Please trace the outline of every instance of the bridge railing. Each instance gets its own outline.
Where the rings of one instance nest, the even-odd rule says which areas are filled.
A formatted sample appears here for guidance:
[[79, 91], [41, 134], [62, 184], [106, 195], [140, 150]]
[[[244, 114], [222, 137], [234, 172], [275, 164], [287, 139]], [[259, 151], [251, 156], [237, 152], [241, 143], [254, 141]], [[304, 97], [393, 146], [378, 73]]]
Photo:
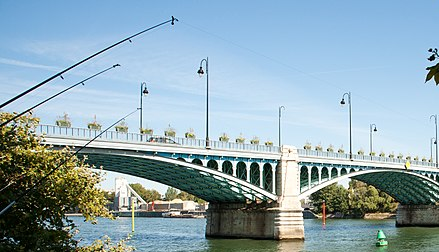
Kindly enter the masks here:
[[[106, 131], [98, 138], [111, 141], [140, 142], [159, 144], [176, 144], [186, 146], [202, 148], [206, 148], [206, 140], [177, 137], [168, 137], [156, 135], [133, 133], [125, 133], [114, 131]], [[42, 124], [37, 126], [35, 130], [36, 134], [40, 135], [44, 134], [48, 136], [63, 136], [72, 138], [91, 139], [98, 135], [103, 131], [85, 128], [63, 127]], [[279, 146], [271, 146], [251, 144], [244, 144], [229, 142], [214, 141], [210, 139], [209, 144], [210, 148], [215, 149], [225, 149], [249, 151], [275, 153], [281, 152]]]
[[[395, 158], [376, 156], [365, 155], [353, 154], [352, 157], [353, 160], [360, 160], [377, 162], [394, 163], [404, 164], [408, 161], [413, 165], [435, 168], [435, 163], [431, 162], [416, 160], [410, 160], [399, 158]], [[325, 151], [321, 151], [302, 149], [298, 149], [298, 154], [303, 156], [320, 157], [328, 158], [343, 159], [350, 159], [350, 155], [346, 153], [329, 152]]]

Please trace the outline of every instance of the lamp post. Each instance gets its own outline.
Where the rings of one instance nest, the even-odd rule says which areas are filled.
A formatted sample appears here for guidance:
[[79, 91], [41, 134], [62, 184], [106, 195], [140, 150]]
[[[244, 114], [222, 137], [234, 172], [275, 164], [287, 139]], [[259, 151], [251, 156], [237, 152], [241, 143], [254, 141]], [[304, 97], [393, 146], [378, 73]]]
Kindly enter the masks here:
[[284, 106], [280, 106], [279, 109], [279, 124], [278, 122], [279, 130], [278, 129], [279, 137], [279, 146], [281, 146], [281, 115], [282, 109], [285, 110], [285, 107]]
[[377, 129], [375, 124], [370, 124], [370, 155], [373, 151], [373, 132], [377, 132]]
[[340, 103], [342, 105], [344, 105], [346, 103], [344, 98], [345, 98], [346, 94], [348, 98], [349, 110], [349, 130], [350, 148], [349, 154], [350, 156], [351, 161], [352, 159], [352, 118], [351, 101], [351, 93], [349, 92], [343, 94], [342, 99]]
[[[208, 116], [209, 110], [209, 85], [208, 66], [208, 57], [205, 58], [207, 59], [202, 59], [200, 63], [200, 67], [198, 71], [197, 72], [201, 78], [206, 72], [206, 146], [204, 147], [209, 148], [210, 148], [209, 137], [209, 114]], [[204, 61], [206, 66], [206, 71], [204, 72], [202, 65]]]
[[435, 115], [431, 115], [430, 118], [431, 121], [431, 118], [434, 118], [435, 124], [435, 140], [434, 144], [436, 145], [436, 167], [438, 167], [438, 148], [437, 141], [438, 137], [437, 135], [438, 131], [437, 124], [437, 114]]
[[[430, 139], [430, 161], [433, 162], [433, 149], [432, 147], [433, 143], [436, 144], [436, 140], [434, 137]], [[434, 139], [434, 143], [433, 141]]]
[[143, 124], [142, 120], [143, 114], [143, 96], [145, 96], [150, 92], [147, 90], [146, 83], [144, 82], [142, 82], [140, 88], [140, 121], [139, 129], [141, 142], [143, 139], [143, 133], [142, 135]]

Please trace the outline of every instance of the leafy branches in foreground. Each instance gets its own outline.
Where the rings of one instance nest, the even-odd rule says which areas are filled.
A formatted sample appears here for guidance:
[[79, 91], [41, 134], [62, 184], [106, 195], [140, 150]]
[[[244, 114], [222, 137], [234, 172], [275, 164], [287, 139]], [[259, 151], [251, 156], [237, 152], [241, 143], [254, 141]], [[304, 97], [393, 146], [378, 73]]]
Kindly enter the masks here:
[[[95, 222], [97, 217], [112, 217], [105, 206], [107, 202], [101, 189], [95, 186], [102, 180], [101, 172], [93, 172], [86, 163], [71, 154], [70, 149], [56, 150], [42, 144], [44, 140], [35, 134], [34, 130], [38, 123], [38, 119], [28, 115], [20, 117], [0, 128], [0, 208], [3, 209], [15, 199], [15, 204], [0, 216], [0, 251], [75, 251], [78, 247], [78, 243], [74, 238], [75, 224], [66, 216], [67, 212], [75, 209], [82, 213], [86, 220]], [[8, 113], [0, 113], [0, 122], [5, 122], [16, 115]]]
[[[435, 80], [436, 85], [439, 85], [439, 63], [436, 64], [425, 69], [429, 71], [426, 77], [425, 83], [426, 82], [430, 80], [434, 77], [434, 82]], [[438, 59], [439, 59], [438, 49], [436, 48], [433, 49], [431, 48], [427, 51], [431, 53], [430, 57], [427, 59], [430, 61], [434, 61]]]

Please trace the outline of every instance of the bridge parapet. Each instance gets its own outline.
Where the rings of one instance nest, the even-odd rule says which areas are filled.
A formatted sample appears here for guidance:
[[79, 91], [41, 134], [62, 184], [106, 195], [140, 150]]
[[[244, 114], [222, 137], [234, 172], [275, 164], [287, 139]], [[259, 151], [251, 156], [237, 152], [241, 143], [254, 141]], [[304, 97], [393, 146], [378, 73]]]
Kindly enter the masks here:
[[[139, 143], [145, 143], [150, 142], [155, 139], [162, 139], [166, 143], [172, 143], [184, 146], [198, 148], [206, 148], [206, 140], [176, 137], [167, 137], [156, 135], [133, 133], [125, 133], [114, 131], [106, 131], [98, 138], [101, 140], [115, 141]], [[62, 127], [51, 125], [44, 125], [42, 124], [37, 126], [36, 131], [37, 135], [58, 136], [69, 137], [77, 139], [91, 139], [103, 132], [103, 131], [84, 128]], [[228, 142], [210, 140], [209, 145], [210, 149], [238, 150], [255, 152], [276, 153], [280, 153], [280, 146], [271, 146], [263, 145]]]
[[298, 149], [298, 153], [300, 157], [311, 157], [322, 158], [326, 160], [331, 159], [345, 160], [354, 161], [365, 161], [379, 163], [385, 163], [400, 164], [403, 166], [408, 160], [411, 165], [425, 167], [436, 168], [435, 163], [431, 162], [415, 160], [411, 160], [396, 158], [382, 157], [378, 156], [362, 155], [353, 154], [351, 159], [349, 154], [343, 153], [332, 152], [300, 149]]

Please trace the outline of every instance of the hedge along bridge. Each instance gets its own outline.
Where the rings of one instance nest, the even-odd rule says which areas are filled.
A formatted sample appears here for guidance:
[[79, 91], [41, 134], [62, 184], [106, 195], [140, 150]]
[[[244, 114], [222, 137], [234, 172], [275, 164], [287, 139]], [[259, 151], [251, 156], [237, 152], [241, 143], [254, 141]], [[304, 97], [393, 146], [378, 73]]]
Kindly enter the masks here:
[[[353, 155], [351, 160], [348, 154], [298, 149], [291, 146], [271, 146], [211, 141], [207, 150], [205, 140], [169, 137], [174, 143], [161, 143], [164, 137], [107, 131], [81, 151], [81, 155], [86, 155], [90, 164], [112, 171], [136, 176], [165, 184], [187, 192], [210, 202], [207, 215], [206, 236], [217, 237], [240, 237], [266, 239], [304, 239], [304, 232], [302, 211], [300, 200], [321, 189], [342, 179], [353, 178], [374, 186], [390, 195], [400, 203], [396, 221], [397, 226], [439, 226], [439, 211], [435, 204], [439, 201], [439, 171], [432, 163], [419, 161], [406, 162], [408, 160], [360, 155]], [[98, 135], [100, 131], [78, 128], [70, 128], [45, 125], [39, 125], [36, 129], [36, 134], [45, 135], [45, 143], [57, 147], [71, 146], [76, 147], [84, 146], [89, 140]], [[157, 142], [149, 142], [150, 138]]]

